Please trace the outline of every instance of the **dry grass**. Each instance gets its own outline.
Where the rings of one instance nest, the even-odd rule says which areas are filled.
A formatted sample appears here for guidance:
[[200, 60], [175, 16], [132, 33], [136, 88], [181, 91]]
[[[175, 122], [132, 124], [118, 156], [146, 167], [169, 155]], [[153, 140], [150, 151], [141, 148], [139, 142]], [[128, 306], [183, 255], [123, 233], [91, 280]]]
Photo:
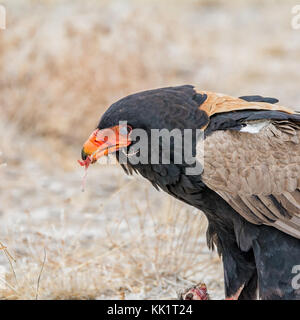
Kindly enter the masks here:
[[6, 31], [0, 31], [0, 104], [1, 108], [0, 131], [0, 164], [1, 183], [0, 202], [0, 240], [16, 260], [12, 262], [13, 272], [4, 250], [0, 250], [0, 264], [6, 267], [6, 288], [0, 291], [0, 296], [5, 299], [156, 298], [175, 298], [177, 289], [198, 281], [205, 281], [213, 297], [220, 298], [223, 290], [222, 273], [219, 259], [206, 249], [204, 232], [206, 220], [192, 209], [152, 190], [141, 178], [133, 180], [123, 174], [119, 168], [98, 166], [90, 169], [86, 193], [80, 193], [80, 179], [82, 172], [76, 163], [82, 143], [97, 123], [101, 113], [115, 100], [129, 93], [149, 88], [190, 83], [205, 89], [236, 95], [257, 94], [279, 97], [283, 105], [300, 105], [299, 72], [300, 33], [290, 28], [292, 1], [225, 1], [221, 0], [157, 1], [100, 1], [10, 0], [1, 2], [7, 7], [8, 25]]
[[[128, 195], [142, 183], [133, 180], [116, 189], [109, 198], [104, 201], [98, 210], [83, 214], [74, 212], [70, 215], [70, 209], [68, 205], [53, 217], [53, 213], [43, 215], [38, 209], [21, 215], [16, 219], [16, 215], [4, 218], [7, 231], [2, 231], [2, 240], [9, 249], [16, 262], [12, 262], [13, 268], [6, 277], [7, 285], [6, 290], [0, 291], [2, 298], [15, 299], [67, 299], [124, 298], [128, 299], [167, 298], [176, 298], [178, 290], [193, 283], [201, 274], [201, 280], [206, 281], [213, 295], [219, 298], [222, 285], [221, 269], [218, 265], [220, 260], [207, 251], [205, 241], [199, 236], [205, 230], [206, 222], [204, 217], [167, 197], [154, 195], [145, 184], [143, 192], [147, 200], [143, 203], [134, 198], [128, 200]], [[9, 271], [9, 265], [6, 258], [1, 260]], [[150, 199], [163, 201], [152, 205]], [[114, 206], [115, 211], [110, 208], [113, 203], [118, 203]], [[106, 216], [109, 211], [111, 216]]]

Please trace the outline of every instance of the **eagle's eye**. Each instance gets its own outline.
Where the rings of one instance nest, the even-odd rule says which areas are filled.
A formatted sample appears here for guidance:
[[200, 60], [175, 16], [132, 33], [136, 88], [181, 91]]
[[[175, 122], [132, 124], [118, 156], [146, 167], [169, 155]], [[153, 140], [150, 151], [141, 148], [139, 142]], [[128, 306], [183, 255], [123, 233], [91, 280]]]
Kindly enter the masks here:
[[120, 134], [123, 135], [128, 135], [132, 130], [133, 129], [129, 126], [123, 126], [125, 127], [121, 127], [119, 131]]

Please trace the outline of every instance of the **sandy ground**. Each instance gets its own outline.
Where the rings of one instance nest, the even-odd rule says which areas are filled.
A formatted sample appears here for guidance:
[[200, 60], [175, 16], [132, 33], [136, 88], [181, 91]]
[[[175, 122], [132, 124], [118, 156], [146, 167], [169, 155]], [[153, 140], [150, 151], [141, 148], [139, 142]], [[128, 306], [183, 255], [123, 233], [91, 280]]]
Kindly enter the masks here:
[[8, 11], [8, 28], [0, 33], [0, 105], [1, 109], [0, 132], [0, 241], [7, 249], [0, 250], [0, 298], [8, 299], [175, 299], [178, 291], [199, 281], [205, 282], [213, 299], [220, 299], [224, 297], [221, 261], [216, 254], [208, 251], [205, 242], [206, 219], [200, 212], [156, 191], [140, 177], [127, 177], [118, 166], [96, 165], [89, 169], [85, 193], [81, 191], [82, 168], [76, 164], [82, 144], [107, 106], [124, 95], [144, 89], [187, 83], [194, 84], [200, 88], [235, 95], [260, 94], [279, 98], [284, 106], [300, 106], [299, 75], [300, 47], [300, 31], [291, 28], [293, 1], [200, 1], [41, 1], [3, 1]]
[[[6, 190], [1, 192], [0, 201], [6, 209], [1, 211], [1, 242], [5, 244], [17, 262], [12, 262], [16, 278], [11, 274], [9, 262], [4, 252], [0, 257], [0, 262], [8, 273], [6, 276], [9, 287], [3, 291], [4, 298], [36, 298], [53, 298], [146, 299], [176, 298], [178, 291], [197, 281], [204, 281], [208, 286], [212, 295], [217, 298], [222, 298], [222, 271], [218, 257], [207, 250], [205, 242], [204, 232], [206, 224], [205, 218], [198, 212], [183, 205], [156, 191], [139, 177], [127, 177], [120, 168], [113, 166], [96, 166], [90, 169], [85, 192], [81, 191], [82, 171], [54, 174], [46, 171], [29, 160], [21, 171], [31, 174], [21, 174], [12, 167], [8, 166], [1, 168], [1, 181], [5, 181]], [[41, 280], [37, 290], [39, 276], [42, 268]]]

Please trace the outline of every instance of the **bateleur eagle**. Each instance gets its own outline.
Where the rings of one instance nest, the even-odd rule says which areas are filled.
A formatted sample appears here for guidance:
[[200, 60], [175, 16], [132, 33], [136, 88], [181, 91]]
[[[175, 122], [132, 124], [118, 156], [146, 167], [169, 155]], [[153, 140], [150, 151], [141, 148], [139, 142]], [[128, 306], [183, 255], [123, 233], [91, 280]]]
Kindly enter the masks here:
[[[226, 299], [256, 299], [258, 294], [260, 299], [300, 299], [300, 285], [295, 284], [295, 266], [300, 265], [300, 113], [278, 105], [278, 99], [257, 96], [244, 96], [236, 98], [211, 92], [199, 91], [189, 84], [146, 91], [130, 95], [114, 103], [103, 115], [96, 130], [92, 134], [82, 149], [82, 165], [88, 166], [100, 157], [114, 152], [120, 163], [121, 153], [128, 156], [127, 163], [121, 163], [126, 173], [137, 172], [147, 179], [157, 188], [203, 211], [208, 220], [207, 242], [210, 249], [216, 247], [223, 260]], [[137, 142], [130, 139], [132, 129], [142, 129], [150, 135], [152, 129], [166, 129], [170, 131], [176, 128], [184, 135], [185, 129], [192, 130], [192, 151], [203, 167], [203, 171], [196, 174], [187, 174], [186, 169], [192, 165], [184, 161], [177, 164], [174, 160], [175, 151], [174, 142], [170, 143], [170, 163], [162, 163], [161, 148], [158, 163], [145, 162], [132, 163], [129, 153]], [[204, 147], [202, 156], [198, 154], [197, 148], [198, 142], [197, 129], [204, 134]], [[150, 151], [153, 139], [147, 142]], [[127, 124], [121, 124], [124, 120]]]

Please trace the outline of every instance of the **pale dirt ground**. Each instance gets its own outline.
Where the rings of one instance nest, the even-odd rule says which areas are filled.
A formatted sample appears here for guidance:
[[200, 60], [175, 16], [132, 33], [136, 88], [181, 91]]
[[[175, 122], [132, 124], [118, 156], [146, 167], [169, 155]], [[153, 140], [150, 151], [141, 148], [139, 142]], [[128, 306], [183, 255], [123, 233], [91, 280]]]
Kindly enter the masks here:
[[300, 48], [300, 32], [291, 28], [293, 1], [163, 1], [24, 1], [11, 0], [2, 2], [7, 8], [7, 29], [0, 32], [0, 106], [1, 110], [0, 129], [0, 177], [0, 240], [15, 260], [9, 259], [7, 251], [0, 250], [0, 263], [6, 270], [5, 283], [0, 288], [0, 297], [6, 299], [175, 299], [177, 291], [199, 281], [206, 282], [212, 298], [219, 299], [224, 297], [221, 261], [216, 254], [208, 251], [205, 242], [206, 221], [201, 213], [156, 191], [140, 177], [127, 177], [119, 167], [96, 165], [90, 168], [85, 192], [81, 192], [81, 178], [84, 172], [76, 163], [83, 142], [93, 129], [105, 108], [117, 99], [129, 93], [149, 88], [190, 83], [202, 89], [222, 92], [234, 95], [259, 94], [278, 97], [283, 105], [300, 106], [299, 74]]

